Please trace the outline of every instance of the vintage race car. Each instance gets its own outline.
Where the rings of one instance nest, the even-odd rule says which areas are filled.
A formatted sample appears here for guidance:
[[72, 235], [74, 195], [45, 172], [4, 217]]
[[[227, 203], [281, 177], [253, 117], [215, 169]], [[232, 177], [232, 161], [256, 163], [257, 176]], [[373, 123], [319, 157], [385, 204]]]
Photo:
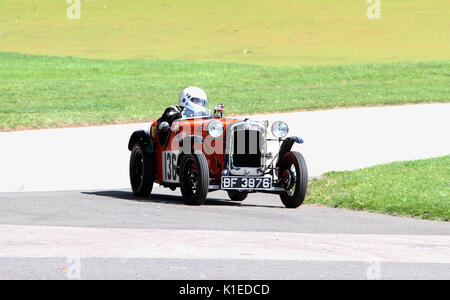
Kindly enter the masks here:
[[[288, 137], [288, 125], [281, 121], [274, 122], [270, 127], [274, 138], [268, 138], [269, 122], [238, 118], [223, 118], [223, 105], [219, 105], [212, 113], [207, 113], [200, 116], [189, 116], [182, 114], [180, 118], [172, 120], [159, 119], [151, 123], [149, 130], [139, 130], [134, 132], [130, 138], [128, 148], [131, 152], [129, 176], [133, 193], [138, 196], [149, 197], [155, 182], [173, 190], [179, 187], [186, 204], [200, 205], [205, 202], [209, 191], [226, 190], [231, 200], [243, 201], [250, 192], [278, 193], [284, 205], [289, 208], [299, 207], [303, 202], [306, 194], [308, 181], [307, 168], [304, 158], [299, 152], [291, 151], [293, 144], [304, 142], [301, 138], [293, 136]], [[267, 151], [267, 142], [279, 142], [279, 152], [275, 155]]]

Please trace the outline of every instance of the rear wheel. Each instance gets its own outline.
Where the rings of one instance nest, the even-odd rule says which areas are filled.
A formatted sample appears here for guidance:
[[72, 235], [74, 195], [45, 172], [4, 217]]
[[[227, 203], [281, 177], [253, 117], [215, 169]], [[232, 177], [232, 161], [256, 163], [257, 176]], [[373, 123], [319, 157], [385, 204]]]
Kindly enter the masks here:
[[206, 199], [209, 188], [209, 170], [207, 161], [205, 155], [201, 153], [195, 154], [184, 155], [181, 160], [179, 170], [180, 189], [186, 204], [193, 205], [200, 205], [204, 203]]
[[132, 190], [134, 195], [139, 196], [146, 197], [150, 195], [152, 190], [153, 184], [155, 177], [155, 162], [154, 155], [144, 152], [142, 148], [137, 144], [135, 144], [132, 149], [130, 159], [129, 173]]
[[227, 191], [229, 198], [234, 201], [242, 201], [246, 199], [248, 194], [248, 192], [232, 191]]
[[303, 157], [299, 152], [292, 151], [286, 153], [280, 161], [279, 178], [283, 187], [287, 190], [281, 193], [280, 196], [282, 203], [288, 208], [297, 208], [302, 204], [305, 198], [308, 184], [308, 176], [306, 163]]

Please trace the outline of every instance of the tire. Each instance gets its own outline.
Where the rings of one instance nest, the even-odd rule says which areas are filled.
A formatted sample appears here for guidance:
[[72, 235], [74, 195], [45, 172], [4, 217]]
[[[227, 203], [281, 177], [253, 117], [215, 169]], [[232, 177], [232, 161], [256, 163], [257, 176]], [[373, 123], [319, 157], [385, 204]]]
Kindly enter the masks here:
[[227, 191], [229, 198], [234, 201], [242, 201], [246, 199], [248, 194], [248, 192], [232, 191]]
[[200, 205], [205, 203], [209, 188], [209, 167], [205, 156], [202, 152], [198, 154], [194, 154], [184, 155], [181, 160], [180, 165], [179, 172], [180, 188], [185, 204], [192, 205]]
[[150, 196], [153, 187], [153, 183], [155, 178], [156, 172], [156, 166], [155, 159], [153, 154], [145, 153], [141, 147], [137, 144], [135, 144], [132, 149], [130, 159], [129, 174], [130, 178], [130, 182], [132, 189], [134, 195], [142, 197], [146, 197]]
[[[289, 186], [284, 186], [290, 190], [280, 193], [280, 198], [284, 205], [288, 208], [296, 208], [300, 206], [303, 202], [305, 198], [307, 190], [308, 180], [308, 175], [306, 163], [303, 157], [299, 152], [292, 151], [285, 154], [280, 162], [279, 177], [284, 183]], [[289, 184], [285, 182], [289, 180]], [[295, 174], [291, 174], [294, 172], [295, 170]], [[282, 180], [287, 178], [288, 180]]]

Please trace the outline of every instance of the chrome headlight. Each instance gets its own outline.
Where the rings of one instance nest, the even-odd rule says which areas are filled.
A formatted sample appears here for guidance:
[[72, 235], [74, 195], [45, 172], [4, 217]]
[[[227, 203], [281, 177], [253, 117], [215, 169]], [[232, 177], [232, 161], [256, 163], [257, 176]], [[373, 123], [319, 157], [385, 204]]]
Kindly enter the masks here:
[[220, 136], [223, 134], [224, 128], [224, 127], [221, 121], [217, 120], [211, 120], [213, 121], [209, 122], [208, 127], [207, 125], [209, 135], [210, 135], [215, 138]]
[[271, 129], [273, 135], [277, 138], [283, 138], [287, 135], [289, 131], [289, 127], [288, 126], [285, 122], [281, 121], [277, 121], [273, 123]]

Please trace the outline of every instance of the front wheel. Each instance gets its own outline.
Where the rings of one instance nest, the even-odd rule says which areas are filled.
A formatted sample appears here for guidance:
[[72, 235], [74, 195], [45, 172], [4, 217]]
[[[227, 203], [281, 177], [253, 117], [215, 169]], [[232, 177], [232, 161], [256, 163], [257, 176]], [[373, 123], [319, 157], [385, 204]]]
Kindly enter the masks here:
[[205, 156], [202, 152], [198, 154], [194, 154], [184, 155], [181, 160], [179, 171], [180, 189], [186, 204], [193, 205], [200, 205], [205, 202], [209, 188], [209, 170], [207, 161]]
[[155, 162], [154, 155], [144, 152], [142, 148], [137, 144], [132, 147], [130, 159], [129, 173], [131, 186], [132, 188], [133, 194], [137, 196], [148, 197], [151, 193], [155, 176]]
[[282, 185], [286, 190], [280, 194], [281, 201], [282, 201], [286, 208], [297, 208], [302, 204], [305, 198], [308, 184], [308, 176], [306, 163], [303, 157], [299, 152], [292, 151], [286, 153], [280, 161], [279, 178]]

